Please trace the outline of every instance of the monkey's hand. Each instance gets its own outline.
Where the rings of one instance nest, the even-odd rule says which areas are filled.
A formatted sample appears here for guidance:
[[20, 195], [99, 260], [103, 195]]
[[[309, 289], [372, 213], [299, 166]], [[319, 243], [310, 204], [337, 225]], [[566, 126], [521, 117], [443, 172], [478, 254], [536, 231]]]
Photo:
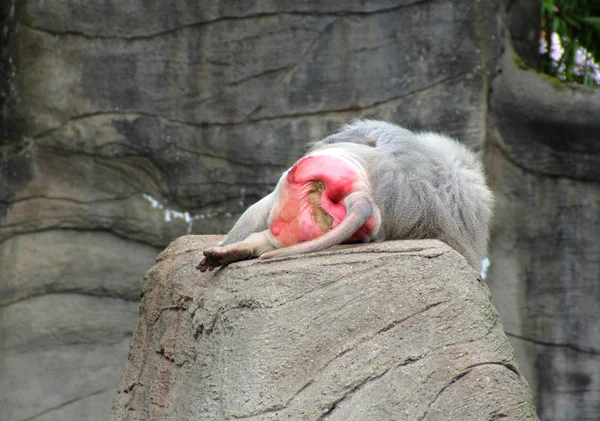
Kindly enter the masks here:
[[204, 272], [207, 270], [211, 271], [216, 267], [211, 265], [210, 265], [206, 256], [203, 256], [199, 263], [196, 267], [196, 269], [201, 270], [199, 271]]
[[214, 268], [250, 258], [252, 257], [252, 249], [244, 243], [238, 243], [227, 246], [211, 248], [203, 252], [204, 256], [199, 263], [196, 268], [202, 272], [208, 271], [212, 271]]

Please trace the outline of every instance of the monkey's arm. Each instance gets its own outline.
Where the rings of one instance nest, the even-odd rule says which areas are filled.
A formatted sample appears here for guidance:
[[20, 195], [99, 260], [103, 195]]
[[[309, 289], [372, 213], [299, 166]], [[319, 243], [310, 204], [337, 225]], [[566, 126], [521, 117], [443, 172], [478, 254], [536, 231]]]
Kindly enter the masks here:
[[377, 208], [371, 200], [368, 195], [361, 191], [359, 191], [349, 195], [345, 200], [347, 211], [347, 216], [338, 226], [319, 237], [315, 239], [288, 247], [273, 250], [260, 255], [259, 259], [267, 259], [290, 256], [292, 255], [319, 251], [342, 243], [352, 236], [371, 217], [377, 212]]
[[218, 246], [205, 250], [204, 255], [196, 268], [203, 272], [207, 270], [212, 270], [216, 267], [238, 261], [256, 257], [269, 250], [275, 249], [270, 240], [271, 236], [267, 229], [268, 225], [268, 217], [275, 200], [275, 194], [274, 191], [247, 209], [224, 239], [220, 242]]
[[240, 242], [221, 247], [217, 246], [204, 251], [204, 255], [200, 262], [196, 268], [203, 272], [207, 270], [212, 271], [214, 268], [235, 262], [252, 258], [257, 257], [270, 250], [275, 249], [275, 241], [269, 229], [259, 232], [253, 233], [247, 238]]
[[223, 246], [243, 241], [252, 234], [266, 230], [268, 227], [268, 220], [269, 214], [274, 205], [275, 199], [275, 192], [272, 192], [246, 210], [230, 231], [225, 238], [219, 245]]

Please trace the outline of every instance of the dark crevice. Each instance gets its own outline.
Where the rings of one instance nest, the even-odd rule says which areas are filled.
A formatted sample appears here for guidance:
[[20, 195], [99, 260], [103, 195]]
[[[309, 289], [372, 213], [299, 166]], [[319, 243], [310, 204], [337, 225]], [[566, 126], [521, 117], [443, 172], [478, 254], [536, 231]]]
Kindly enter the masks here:
[[138, 303], [140, 300], [133, 300], [105, 293], [98, 293], [83, 291], [73, 288], [74, 289], [56, 290], [50, 289], [46, 291], [37, 293], [29, 290], [28, 296], [20, 298], [0, 304], [0, 309], [6, 308], [29, 300], [46, 296], [57, 295], [76, 295], [95, 298], [121, 301], [127, 303]]
[[53, 411], [59, 410], [79, 401], [83, 400], [87, 398], [102, 394], [106, 392], [111, 389], [100, 389], [102, 390], [95, 391], [87, 395], [75, 398], [55, 406], [47, 409], [37, 414], [30, 417], [18, 420], [19, 421], [33, 421]]
[[195, 122], [180, 120], [165, 116], [144, 112], [129, 110], [121, 113], [109, 111], [102, 111], [75, 116], [62, 123], [56, 127], [35, 135], [34, 138], [42, 137], [61, 128], [70, 122], [87, 118], [106, 115], [122, 116], [131, 115], [136, 115], [163, 119], [173, 123], [205, 129], [211, 127], [233, 127], [248, 124], [255, 124], [260, 122], [323, 116], [351, 111], [354, 112], [367, 111], [398, 100], [417, 94], [425, 92], [437, 86], [458, 78], [468, 75], [471, 71], [470, 70], [457, 73], [433, 82], [423, 87], [404, 93], [365, 105], [355, 105], [346, 107], [307, 112], [303, 112], [271, 116], [266, 116], [255, 118], [249, 117], [258, 110], [253, 110], [248, 116], [237, 121], [227, 122]]
[[508, 369], [518, 376], [521, 376], [521, 374], [515, 365], [505, 362], [483, 362], [479, 363], [473, 364], [467, 367], [470, 370], [477, 367], [489, 365], [495, 365], [507, 368]]
[[509, 332], [505, 332], [506, 336], [517, 339], [525, 341], [537, 345], [544, 346], [556, 348], [561, 348], [566, 349], [577, 352], [582, 353], [594, 355], [600, 355], [600, 350], [592, 348], [585, 348], [577, 346], [573, 344], [565, 343], [556, 343], [529, 338], [511, 333]]
[[[111, 198], [91, 200], [87, 201], [79, 200], [68, 197], [55, 197], [43, 195], [36, 195], [21, 197], [13, 200], [8, 203], [13, 204], [35, 200], [62, 201], [75, 204], [82, 205], [88, 205], [108, 202], [128, 200], [138, 195], [139, 194], [133, 194], [126, 196], [116, 196]], [[0, 228], [11, 226], [11, 225], [0, 225]], [[14, 226], [19, 224], [11, 224]]]
[[422, 416], [417, 421], [421, 421], [425, 419], [430, 409], [436, 401], [444, 392], [447, 389], [462, 378], [472, 371], [469, 369], [463, 372], [462, 372], [455, 376], [445, 385], [443, 387], [436, 395], [433, 399], [427, 406]]
[[[502, 141], [498, 139], [491, 139], [491, 146], [495, 147], [509, 163], [526, 173], [538, 177], [546, 177], [553, 180], [564, 179], [581, 182], [582, 181], [588, 181], [588, 178], [583, 178], [578, 175], [564, 174], [566, 173], [560, 174], [553, 172], [546, 171], [542, 168], [538, 168], [534, 169], [527, 167], [524, 163], [520, 162], [509, 152], [511, 148]], [[569, 153], [578, 155], [583, 158], [588, 156], [590, 154], [574, 151]]]
[[311, 11], [280, 11], [256, 13], [247, 15], [233, 16], [229, 15], [221, 16], [215, 18], [196, 21], [181, 25], [177, 27], [142, 35], [125, 35], [117, 36], [90, 34], [79, 31], [67, 31], [61, 32], [43, 28], [35, 27], [20, 23], [21, 26], [29, 28], [33, 30], [46, 33], [55, 36], [77, 36], [92, 39], [118, 40], [133, 41], [146, 39], [150, 39], [170, 34], [193, 27], [231, 21], [251, 20], [256, 19], [283, 16], [338, 17], [369, 16], [397, 11], [405, 8], [417, 6], [420, 4], [429, 2], [429, 0], [418, 0], [410, 3], [386, 8], [362, 11], [358, 10], [350, 11], [344, 11], [322, 12], [317, 10]]
[[364, 386], [369, 383], [377, 380], [381, 378], [391, 370], [391, 367], [382, 372], [366, 378], [351, 389], [345, 394], [339, 398], [332, 402], [328, 410], [320, 416], [317, 420], [322, 421], [326, 417], [332, 414], [341, 402], [342, 402], [347, 398], [351, 396], [360, 389]]

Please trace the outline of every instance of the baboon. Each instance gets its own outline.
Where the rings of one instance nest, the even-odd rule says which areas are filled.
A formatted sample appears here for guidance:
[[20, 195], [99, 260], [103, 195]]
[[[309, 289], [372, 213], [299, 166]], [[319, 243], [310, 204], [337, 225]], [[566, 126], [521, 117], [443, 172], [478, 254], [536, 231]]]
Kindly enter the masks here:
[[415, 133], [384, 121], [360, 120], [344, 126], [335, 134], [313, 144], [308, 153], [282, 175], [274, 191], [246, 210], [219, 246], [206, 250], [197, 268], [203, 272], [222, 265], [255, 257], [267, 259], [317, 251], [339, 244], [402, 239], [440, 239], [463, 255], [471, 266], [478, 270], [486, 255], [489, 225], [494, 198], [486, 185], [481, 164], [473, 153], [453, 138], [430, 132]]

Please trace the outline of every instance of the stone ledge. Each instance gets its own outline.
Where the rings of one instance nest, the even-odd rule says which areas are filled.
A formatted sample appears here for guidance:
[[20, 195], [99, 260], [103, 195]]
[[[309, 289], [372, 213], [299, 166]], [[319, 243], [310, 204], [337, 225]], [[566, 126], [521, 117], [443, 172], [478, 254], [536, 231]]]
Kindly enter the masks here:
[[193, 419], [212, 419], [401, 420], [482, 420], [504, 416], [510, 419], [537, 419], [528, 385], [520, 372], [486, 287], [458, 253], [436, 240], [400, 241], [348, 246], [321, 252], [268, 261], [251, 260], [203, 274], [194, 269], [204, 247], [217, 239], [213, 237], [185, 236], [172, 243], [145, 277], [139, 324], [132, 341], [130, 355], [113, 407], [112, 420], [154, 419], [170, 420]]

